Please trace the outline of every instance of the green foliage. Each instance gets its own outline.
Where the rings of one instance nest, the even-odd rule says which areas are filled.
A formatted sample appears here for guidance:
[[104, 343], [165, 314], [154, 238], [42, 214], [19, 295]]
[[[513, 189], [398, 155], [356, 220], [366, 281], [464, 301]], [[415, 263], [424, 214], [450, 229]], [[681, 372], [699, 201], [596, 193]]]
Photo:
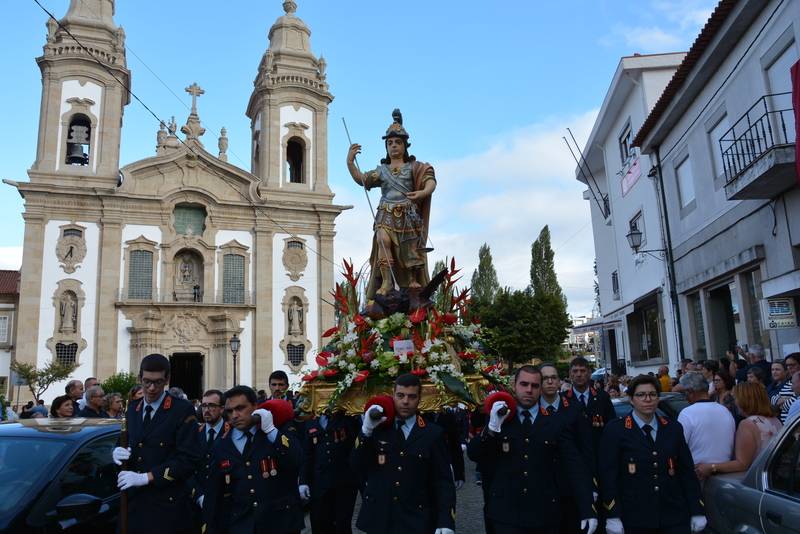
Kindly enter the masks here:
[[55, 359], [46, 363], [42, 369], [37, 369], [33, 364], [16, 361], [11, 364], [10, 368], [18, 373], [21, 377], [27, 381], [29, 389], [37, 402], [42, 394], [54, 383], [58, 382], [70, 377], [80, 364], [76, 363], [70, 364], [63, 364]]
[[595, 278], [593, 282], [593, 287], [595, 295], [595, 303], [597, 307], [598, 313], [602, 313], [601, 307], [600, 290], [598, 279], [598, 273], [597, 262], [595, 258], [594, 263], [594, 276]]
[[4, 389], [0, 386], [0, 420], [5, 420], [6, 414], [6, 408], [10, 406], [10, 404], [6, 398]]
[[138, 384], [137, 376], [133, 373], [120, 370], [119, 372], [112, 375], [99, 384], [106, 394], [115, 393], [120, 393], [122, 398], [123, 404], [124, 407], [127, 402], [129, 392], [131, 388]]
[[514, 291], [506, 288], [499, 291], [493, 304], [485, 309], [483, 316], [484, 336], [491, 353], [500, 355], [509, 366], [509, 373], [513, 369], [514, 365], [527, 363], [537, 356], [532, 341], [536, 334], [536, 318], [534, 307], [533, 297], [524, 291]]
[[493, 303], [500, 288], [496, 271], [493, 264], [490, 248], [486, 242], [480, 247], [479, 254], [479, 263], [477, 268], [473, 273], [471, 280], [471, 293], [472, 297], [471, 312], [473, 316], [482, 316], [485, 309]]
[[535, 319], [535, 334], [530, 340], [531, 347], [542, 361], [553, 363], [557, 362], [563, 353], [561, 344], [568, 335], [568, 330], [571, 324], [563, 299], [559, 296], [548, 294], [541, 294], [532, 296], [533, 312]]
[[565, 379], [569, 378], [569, 361], [563, 362], [559, 361], [554, 363], [557, 369], [558, 374], [560, 379]]
[[531, 278], [531, 287], [534, 295], [541, 294], [546, 294], [559, 296], [563, 300], [566, 308], [566, 298], [564, 297], [556, 276], [554, 264], [554, 252], [551, 247], [550, 234], [548, 224], [541, 231], [539, 236], [532, 245]]

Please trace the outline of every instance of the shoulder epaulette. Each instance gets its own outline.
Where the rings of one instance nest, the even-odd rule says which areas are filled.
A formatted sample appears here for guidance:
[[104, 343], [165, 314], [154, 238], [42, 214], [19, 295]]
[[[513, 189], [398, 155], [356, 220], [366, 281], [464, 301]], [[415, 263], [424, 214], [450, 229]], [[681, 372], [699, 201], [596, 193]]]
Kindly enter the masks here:
[[631, 415], [628, 415], [625, 419], [625, 428], [628, 429], [632, 429], [633, 421], [633, 419]]
[[417, 422], [419, 427], [421, 428], [425, 428], [426, 424], [421, 415], [418, 414], [417, 417]]
[[540, 414], [545, 416], [550, 415], [550, 414], [543, 406], [539, 405], [540, 410]]
[[664, 417], [660, 415], [658, 415], [660, 421], [662, 425], [667, 425], [667, 419]]
[[597, 392], [594, 388], [590, 388], [590, 392], [592, 396], [597, 396]]
[[198, 427], [198, 431], [202, 432], [205, 428], [206, 424], [205, 422]]
[[165, 410], [171, 408], [172, 398], [169, 394], [165, 397], [167, 398], [164, 400], [163, 407]]
[[569, 404], [566, 398], [562, 398], [563, 405], [566, 407], [569, 407]]

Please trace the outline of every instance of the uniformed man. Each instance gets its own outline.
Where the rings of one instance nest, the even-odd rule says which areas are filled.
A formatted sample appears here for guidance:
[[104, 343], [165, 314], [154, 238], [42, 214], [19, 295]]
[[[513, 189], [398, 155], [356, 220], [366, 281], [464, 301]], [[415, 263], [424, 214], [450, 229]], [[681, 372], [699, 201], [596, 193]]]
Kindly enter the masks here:
[[422, 416], [426, 423], [436, 424], [441, 427], [444, 433], [444, 438], [446, 446], [448, 450], [456, 491], [462, 488], [465, 482], [465, 471], [464, 452], [461, 446], [461, 440], [455, 416], [449, 411], [445, 409], [443, 412], [427, 413]]
[[[225, 392], [225, 403], [233, 429], [224, 433], [214, 444], [203, 504], [203, 517], [207, 534], [229, 533], [234, 534], [248, 534], [259, 533], [280, 534], [298, 532], [304, 527], [303, 511], [297, 484], [303, 454], [300, 440], [291, 417], [277, 429], [272, 412], [264, 409], [256, 409], [256, 393], [251, 387], [239, 385]], [[254, 414], [260, 417], [260, 429], [255, 425]]]
[[170, 378], [170, 364], [165, 356], [153, 353], [141, 361], [138, 379], [144, 390], [144, 397], [130, 404], [126, 414], [130, 448], [117, 447], [113, 452], [114, 462], [121, 466], [122, 460], [128, 460], [128, 470], [121, 471], [118, 476], [118, 487], [128, 491], [128, 533], [133, 534], [183, 533], [191, 531], [192, 515], [190, 501], [185, 489], [187, 480], [196, 472], [202, 456], [201, 444], [194, 407], [186, 400], [172, 397], [165, 390]]
[[[350, 461], [357, 473], [366, 474], [366, 485], [356, 526], [369, 534], [405, 534], [409, 533], [430, 534], [452, 534], [455, 527], [455, 488], [449, 465], [449, 458], [441, 427], [426, 423], [417, 413], [422, 394], [422, 383], [416, 375], [408, 373], [397, 377], [393, 396], [394, 420], [385, 426], [378, 426], [386, 420], [385, 416], [377, 421], [366, 415]], [[379, 405], [375, 410], [383, 410]]]
[[570, 402], [577, 401], [582, 406], [590, 432], [595, 453], [595, 462], [598, 463], [599, 444], [606, 424], [616, 418], [616, 413], [608, 393], [603, 390], [588, 387], [591, 374], [589, 362], [584, 357], [577, 357], [570, 361], [570, 377], [573, 388], [561, 394]]
[[[558, 413], [564, 415], [568, 421], [568, 428], [587, 470], [592, 476], [593, 497], [596, 496], [597, 486], [595, 474], [594, 452], [585, 415], [580, 403], [559, 396], [560, 382], [557, 369], [553, 364], [543, 364], [540, 368], [542, 379], [542, 394], [539, 400], [540, 406], [551, 413]], [[556, 479], [557, 486], [559, 491], [562, 516], [562, 521], [560, 529], [560, 534], [576, 534], [581, 532], [580, 521], [580, 512], [568, 477], [561, 476]], [[561, 465], [556, 468], [561, 472]]]
[[361, 423], [359, 418], [338, 412], [333, 415], [321, 415], [305, 422], [304, 459], [300, 474], [300, 494], [303, 499], [310, 500], [310, 518], [312, 531], [316, 534], [350, 534], [352, 530], [352, 518], [359, 486], [358, 477], [352, 469], [349, 460]]
[[202, 524], [202, 506], [204, 498], [205, 482], [209, 473], [211, 462], [212, 447], [215, 441], [220, 438], [223, 433], [230, 431], [231, 427], [229, 423], [223, 420], [222, 415], [224, 408], [224, 393], [215, 389], [207, 391], [203, 396], [200, 407], [204, 423], [199, 426], [198, 431], [200, 433], [203, 452], [203, 458], [200, 469], [189, 481], [188, 489], [190, 497], [194, 502], [194, 532], [200, 532]]
[[611, 421], [605, 430], [601, 443], [601, 454], [603, 461], [598, 467], [603, 505], [606, 512], [606, 531], [611, 534], [687, 534], [691, 531], [702, 531], [706, 524], [700, 484], [694, 470], [694, 463], [681, 426], [677, 421], [655, 414], [659, 397], [656, 378], [648, 375], [640, 375], [629, 382], [628, 393], [634, 411], [629, 416]]
[[[592, 534], [597, 526], [596, 512], [592, 503], [591, 478], [569, 431], [567, 417], [555, 412], [551, 413], [538, 405], [541, 393], [542, 375], [537, 366], [527, 365], [517, 369], [512, 387], [516, 403], [516, 413], [500, 415], [501, 411], [509, 405], [504, 401], [495, 401], [491, 407], [488, 425], [469, 443], [467, 451], [473, 461], [491, 460], [493, 468], [493, 479], [489, 492], [488, 515], [497, 534], [556, 534], [561, 522], [560, 498], [556, 485], [556, 477], [565, 476], [569, 477], [582, 519], [580, 528], [588, 528], [588, 534]], [[558, 473], [557, 466], [564, 470]]]

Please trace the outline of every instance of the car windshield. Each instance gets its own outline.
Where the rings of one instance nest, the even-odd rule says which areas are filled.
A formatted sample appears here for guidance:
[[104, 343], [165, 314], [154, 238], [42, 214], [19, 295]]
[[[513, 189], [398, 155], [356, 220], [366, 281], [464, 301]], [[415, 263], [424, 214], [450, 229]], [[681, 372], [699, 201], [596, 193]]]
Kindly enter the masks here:
[[28, 493], [30, 489], [36, 487], [42, 476], [48, 472], [50, 467], [69, 443], [68, 442], [49, 439], [42, 439], [1, 436], [0, 441], [0, 500], [0, 517], [5, 516], [19, 504]]

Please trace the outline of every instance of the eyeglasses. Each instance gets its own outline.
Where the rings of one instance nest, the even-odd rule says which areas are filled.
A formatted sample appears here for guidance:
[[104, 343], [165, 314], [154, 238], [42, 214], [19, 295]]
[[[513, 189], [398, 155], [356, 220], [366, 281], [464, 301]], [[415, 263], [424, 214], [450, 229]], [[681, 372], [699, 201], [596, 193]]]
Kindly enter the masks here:
[[557, 376], [543, 376], [542, 378], [543, 382], [554, 382], [559, 381], [559, 377]]
[[200, 404], [201, 411], [202, 410], [212, 410], [221, 408], [222, 406], [217, 404], [211, 403], [207, 403], [209, 404]]
[[142, 384], [145, 388], [149, 388], [151, 385], [155, 385], [157, 387], [161, 387], [165, 385], [166, 383], [166, 379], [162, 379], [150, 380], [145, 378], [141, 378], [140, 380]]
[[659, 396], [657, 392], [651, 392], [647, 393], [641, 392], [634, 394], [634, 395], [636, 399], [641, 401], [646, 400], [653, 400], [658, 399]]

